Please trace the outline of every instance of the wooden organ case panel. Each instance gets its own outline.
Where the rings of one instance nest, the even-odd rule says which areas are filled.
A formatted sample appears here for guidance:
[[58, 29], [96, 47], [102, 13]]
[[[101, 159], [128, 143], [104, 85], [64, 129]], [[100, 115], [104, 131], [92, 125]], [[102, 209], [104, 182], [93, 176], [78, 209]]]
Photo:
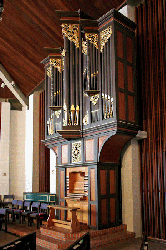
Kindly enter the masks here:
[[[120, 135], [130, 136], [129, 140], [136, 135], [139, 128], [137, 115], [138, 111], [137, 102], [137, 97], [135, 61], [135, 24], [116, 10], [111, 10], [99, 19], [95, 20], [81, 11], [72, 12], [66, 11], [55, 11], [59, 15], [62, 28], [62, 33], [64, 40], [64, 48], [47, 48], [48, 57], [41, 62], [45, 64], [46, 96], [46, 122], [45, 120], [46, 133], [45, 144], [49, 147], [57, 147], [59, 154], [57, 161], [60, 170], [59, 181], [59, 203], [63, 205], [79, 207], [78, 216], [79, 220], [87, 223], [90, 227], [99, 229], [120, 224], [118, 213], [119, 206], [118, 179], [118, 165], [98, 164], [98, 147], [96, 143], [101, 136], [99, 143], [100, 147], [105, 138], [112, 138], [115, 134], [117, 139]], [[75, 155], [77, 151], [81, 151], [79, 161], [75, 163]], [[117, 153], [106, 150], [106, 154], [114, 154], [113, 158], [117, 158]], [[117, 143], [118, 158], [122, 148]], [[77, 145], [74, 150], [69, 146], [75, 142]], [[102, 154], [100, 158], [105, 162], [105, 158], [110, 158]], [[67, 218], [69, 221], [71, 217], [68, 212]], [[67, 173], [63, 176], [64, 168]]]
[[99, 205], [99, 229], [105, 228], [113, 226], [116, 226], [120, 224], [119, 211], [119, 202], [120, 202], [118, 182], [118, 173], [119, 165], [114, 163], [108, 163], [104, 164], [98, 164], [98, 183], [99, 195], [98, 199]]
[[56, 11], [60, 18], [64, 43], [64, 49], [56, 48], [55, 49], [47, 48], [48, 57], [41, 62], [45, 64], [46, 75], [46, 139], [55, 138], [60, 135], [65, 139], [69, 140], [83, 137], [97, 129], [99, 132], [106, 128], [116, 126], [116, 121], [120, 129], [126, 128], [131, 130], [138, 129], [137, 106], [136, 66], [135, 47], [135, 31], [136, 24], [115, 10], [112, 10], [97, 20], [95, 20], [81, 12]]
[[[64, 206], [66, 205], [65, 197], [66, 195], [66, 169], [64, 168], [59, 168], [59, 205]], [[60, 220], [64, 220], [66, 219], [66, 215], [64, 210], [60, 210], [58, 211], [59, 213], [59, 218]]]

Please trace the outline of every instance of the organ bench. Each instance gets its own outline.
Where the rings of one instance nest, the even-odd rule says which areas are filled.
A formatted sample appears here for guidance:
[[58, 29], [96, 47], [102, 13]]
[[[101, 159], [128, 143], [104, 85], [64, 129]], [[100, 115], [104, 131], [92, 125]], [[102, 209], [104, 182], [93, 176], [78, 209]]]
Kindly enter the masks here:
[[[80, 231], [80, 222], [78, 221], [76, 213], [79, 208], [73, 207], [69, 207], [53, 205], [49, 205], [48, 208], [50, 208], [50, 212], [49, 217], [47, 221], [48, 222], [47, 226], [53, 226], [53, 225], [57, 227], [66, 228], [64, 229], [69, 229], [73, 232], [77, 232]], [[70, 211], [71, 213], [71, 221], [67, 221], [59, 220], [55, 219], [55, 211], [56, 209]]]

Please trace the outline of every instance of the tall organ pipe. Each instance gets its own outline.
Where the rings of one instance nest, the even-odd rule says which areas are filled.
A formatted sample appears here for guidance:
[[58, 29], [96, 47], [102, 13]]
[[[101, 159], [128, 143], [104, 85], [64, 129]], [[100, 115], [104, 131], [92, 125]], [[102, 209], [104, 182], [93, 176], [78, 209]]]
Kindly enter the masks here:
[[51, 66], [51, 106], [55, 105], [54, 104], [53, 102], [54, 100], [54, 68], [55, 67]]
[[66, 52], [65, 51], [64, 64], [64, 76], [63, 93], [63, 105], [66, 104], [67, 108], [68, 111], [69, 107], [69, 98], [70, 94], [69, 79], [69, 41], [67, 37], [65, 35], [64, 37], [64, 49]]
[[79, 55], [78, 50], [75, 46], [75, 60], [76, 64], [75, 71], [76, 87], [75, 91], [76, 93], [76, 108], [78, 104], [79, 107]]
[[88, 39], [87, 40], [87, 79], [88, 81], [87, 86], [87, 90], [90, 90], [90, 43]]
[[56, 74], [57, 76], [57, 71], [55, 67], [54, 69], [54, 94], [53, 92], [54, 105], [57, 106], [57, 77]]
[[74, 92], [74, 46], [75, 46], [73, 42], [71, 40], [70, 43], [70, 99], [71, 97], [70, 101], [71, 99], [70, 104], [70, 108], [72, 104], [73, 106], [74, 104], [74, 99], [75, 101]]
[[101, 76], [102, 84], [102, 93], [103, 107], [103, 115], [104, 117], [105, 107], [105, 91], [104, 76], [104, 50], [101, 54], [101, 58], [102, 72], [102, 78]]
[[107, 58], [106, 51], [107, 53], [106, 46], [105, 44], [104, 51], [104, 66], [105, 64], [104, 71], [104, 77], [105, 91], [105, 100], [104, 98], [105, 102], [105, 116], [107, 113], [107, 100], [108, 96], [107, 89]]

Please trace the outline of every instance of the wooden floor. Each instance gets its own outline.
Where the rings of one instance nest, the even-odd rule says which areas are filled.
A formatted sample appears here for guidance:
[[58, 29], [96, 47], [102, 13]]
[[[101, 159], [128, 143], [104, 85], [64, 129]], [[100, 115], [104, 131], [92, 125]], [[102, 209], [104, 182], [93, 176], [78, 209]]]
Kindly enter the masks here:
[[[132, 239], [128, 241], [122, 243], [118, 243], [114, 245], [108, 246], [104, 246], [104, 247], [97, 249], [100, 250], [118, 250], [116, 249], [123, 250], [139, 250], [142, 242], [141, 238], [135, 238], [137, 239]], [[4, 230], [1, 230], [0, 233], [0, 246], [2, 246], [15, 240], [18, 239], [18, 236], [17, 236], [12, 233], [5, 233]], [[155, 242], [157, 241], [148, 240], [149, 244], [149, 250], [166, 250], [166, 241], [165, 243]], [[30, 233], [35, 231], [37, 232], [40, 231], [36, 229], [36, 225], [31, 226], [33, 227], [28, 227], [27, 224], [24, 224], [22, 228], [23, 234], [25, 234]], [[12, 226], [13, 230], [15, 228], [17, 229], [19, 225], [16, 224], [18, 223], [13, 224], [13, 223], [9, 226]], [[37, 250], [46, 250], [46, 248], [41, 247], [37, 246]]]
[[[116, 244], [111, 246], [106, 246], [103, 248], [97, 249], [100, 250], [140, 250], [141, 242], [142, 244], [142, 239], [140, 238], [135, 238], [137, 239], [132, 239], [128, 241], [121, 243]], [[166, 250], [166, 243], [160, 243], [155, 241], [155, 242], [151, 240], [148, 240], [148, 250]]]

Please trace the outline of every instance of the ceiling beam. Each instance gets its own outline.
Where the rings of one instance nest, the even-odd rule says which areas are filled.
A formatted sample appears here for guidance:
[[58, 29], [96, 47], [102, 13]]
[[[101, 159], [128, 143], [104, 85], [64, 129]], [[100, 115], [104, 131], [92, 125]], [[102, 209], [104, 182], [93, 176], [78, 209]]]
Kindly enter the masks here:
[[5, 69], [1, 63], [0, 66], [0, 78], [2, 79], [3, 83], [2, 82], [1, 87], [3, 87], [3, 84], [7, 86], [14, 95], [22, 105], [24, 107], [29, 106], [29, 98], [26, 98], [20, 89], [17, 85], [13, 80], [9, 74]]

